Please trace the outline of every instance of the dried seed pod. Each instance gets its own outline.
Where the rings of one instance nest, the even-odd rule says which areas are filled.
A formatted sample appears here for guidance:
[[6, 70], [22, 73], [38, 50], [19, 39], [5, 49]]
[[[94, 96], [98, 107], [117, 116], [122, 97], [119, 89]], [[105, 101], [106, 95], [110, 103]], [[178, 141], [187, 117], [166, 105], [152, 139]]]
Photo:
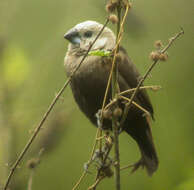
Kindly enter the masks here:
[[116, 108], [113, 113], [114, 116], [116, 117], [120, 117], [122, 114], [122, 109], [118, 108]]
[[106, 5], [106, 11], [110, 13], [114, 12], [117, 6], [117, 3], [119, 2], [110, 0]]
[[104, 167], [103, 170], [104, 177], [109, 177], [109, 178], [113, 176], [114, 173], [110, 166], [106, 166], [108, 167]]
[[107, 109], [103, 111], [103, 117], [106, 119], [112, 119], [112, 111], [109, 109]]
[[33, 169], [39, 164], [40, 160], [36, 158], [31, 158], [33, 159], [28, 160], [26, 166], [28, 167], [26, 168]]
[[132, 5], [132, 3], [127, 0], [122, 0], [122, 5], [125, 9], [128, 5], [128, 9], [131, 9]]
[[160, 53], [157, 51], [153, 51], [149, 54], [151, 55], [149, 56], [151, 60], [155, 61], [159, 60]]
[[132, 3], [130, 2], [128, 2], [129, 9], [133, 8], [132, 7]]
[[168, 59], [168, 55], [165, 53], [161, 53], [159, 57], [160, 60], [162, 61], [166, 61]]
[[158, 49], [160, 49], [163, 45], [161, 40], [158, 40], [154, 42], [154, 47]]
[[109, 17], [109, 19], [112, 23], [113, 24], [119, 23], [118, 22], [118, 18], [115, 14], [111, 14]]

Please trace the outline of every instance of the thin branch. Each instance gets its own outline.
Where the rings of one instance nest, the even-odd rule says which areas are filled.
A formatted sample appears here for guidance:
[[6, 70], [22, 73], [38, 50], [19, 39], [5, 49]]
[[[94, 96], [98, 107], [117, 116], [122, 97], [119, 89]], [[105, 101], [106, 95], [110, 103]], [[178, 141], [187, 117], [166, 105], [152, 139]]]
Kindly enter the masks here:
[[29, 160], [28, 159], [27, 166], [29, 170], [30, 168], [30, 177], [29, 177], [27, 190], [32, 190], [33, 177], [35, 172], [35, 170], [40, 163], [42, 153], [44, 152], [44, 148], [40, 149], [40, 150], [38, 154], [38, 157], [37, 158], [33, 158]]
[[110, 140], [109, 141], [107, 137], [106, 139], [108, 146], [107, 145], [108, 150], [105, 155], [103, 160], [103, 164], [102, 162], [103, 166], [105, 164], [110, 152], [112, 148], [113, 142], [112, 143], [112, 138], [109, 136], [111, 140], [111, 143]]
[[[152, 70], [156, 64], [157, 64], [158, 60], [155, 60], [148, 69], [147, 71], [141, 79], [138, 84], [133, 94], [132, 94], [130, 102], [126, 104], [123, 115], [121, 122], [121, 127], [125, 121], [127, 117], [128, 112], [132, 103], [132, 102], [137, 94], [141, 86]], [[166, 47], [165, 46], [163, 50], [161, 50], [161, 53], [165, 53], [168, 49], [178, 37], [184, 34], [184, 32], [182, 28], [181, 27], [181, 31], [174, 36], [175, 37], [170, 38], [169, 42]]]
[[[118, 101], [115, 99], [110, 102], [105, 108], [105, 104], [107, 97], [108, 91], [110, 87], [111, 77], [112, 79], [112, 74], [114, 66], [114, 56], [113, 58], [113, 62], [111, 70], [109, 77], [105, 94], [102, 107], [101, 111], [102, 109], [101, 115], [103, 112], [103, 110], [108, 108], [112, 103]], [[141, 84], [135, 88], [134, 89], [130, 89], [126, 91], [124, 91], [117, 95], [122, 95], [126, 93], [134, 92], [135, 94], [135, 90], [137, 94], [137, 91], [140, 89], [144, 89], [149, 88], [153, 90], [157, 90], [161, 87], [157, 86], [147, 86], [141, 87], [141, 85], [145, 79], [141, 82]], [[96, 144], [98, 140], [100, 141], [104, 138], [100, 138], [102, 137], [102, 132], [98, 127], [97, 134], [95, 140], [95, 146], [93, 147], [92, 156], [95, 150]], [[170, 47], [172, 42], [181, 35], [183, 31], [176, 37], [171, 39], [169, 43], [161, 52], [162, 53], [163, 53]], [[102, 179], [101, 179], [98, 177], [97, 177], [95, 182], [90, 188], [96, 189], [97, 185], [99, 184]], [[78, 182], [74, 187], [73, 190], [75, 190], [81, 182], [84, 177], [86, 173], [86, 171], [84, 171]], [[117, 49], [121, 40], [121, 36], [116, 44], [115, 49], [115, 50]], [[130, 165], [119, 169], [119, 170], [123, 170], [132, 166]], [[98, 136], [98, 132], [100, 132], [100, 137]], [[122, 33], [120, 30], [120, 36]], [[147, 76], [150, 72], [146, 75], [146, 79]], [[133, 101], [133, 100], [129, 102], [131, 102], [130, 105]], [[124, 23], [123, 21], [122, 25]], [[101, 117], [102, 119], [104, 118], [102, 117]]]
[[81, 175], [79, 179], [72, 189], [73, 190], [75, 190], [80, 184], [85, 176], [86, 176], [87, 172], [85, 170]]
[[[112, 65], [108, 80], [107, 85], [105, 92], [105, 93], [102, 106], [101, 118], [103, 119], [102, 115], [104, 107], [105, 107], [106, 102], [108, 94], [108, 90], [109, 92], [112, 77], [113, 71], [115, 64], [116, 59], [116, 55], [114, 52], [113, 58]], [[119, 46], [120, 42], [122, 38], [122, 30], [120, 30], [118, 35], [119, 37], [119, 38], [115, 46], [114, 51], [115, 52], [117, 52], [117, 50]], [[129, 9], [128, 5], [127, 8], [121, 24], [121, 28], [123, 28], [124, 23], [128, 12], [128, 7]]]
[[[117, 85], [118, 83], [118, 64], [115, 59], [116, 59], [116, 54], [118, 53], [120, 42], [122, 37], [124, 22], [128, 12], [129, 7], [127, 4], [126, 9], [122, 22], [121, 21], [121, 16], [122, 4], [121, 6], [122, 0], [118, 1], [117, 12], [118, 17], [117, 30], [117, 44], [118, 44], [114, 52], [114, 57], [112, 65], [113, 65], [112, 84], [112, 99], [117, 99], [118, 95]], [[120, 165], [119, 140], [119, 127], [117, 123], [118, 123], [118, 117], [117, 117], [113, 115], [112, 120], [112, 126], [114, 137], [114, 146], [115, 164], [114, 162], [115, 170], [115, 182], [116, 190], [120, 190], [121, 189], [120, 178]]]
[[104, 171], [104, 166], [106, 166], [106, 162], [108, 158], [110, 152], [112, 148], [113, 142], [113, 140], [111, 136], [108, 135], [110, 134], [107, 134], [103, 137], [105, 137], [106, 143], [105, 142], [105, 147], [104, 147], [106, 151], [103, 156], [103, 160], [102, 161], [101, 166], [98, 170], [96, 177], [96, 181], [100, 175], [102, 171], [103, 169]]
[[[99, 135], [100, 137], [101, 135], [100, 136], [101, 132], [101, 129], [98, 128], [96, 134], [95, 140], [92, 150], [90, 158], [88, 162], [88, 168], [90, 164], [92, 160], [92, 158], [93, 157], [97, 144]], [[91, 48], [96, 41], [99, 37], [103, 31], [104, 29], [107, 25], [109, 21], [109, 19], [107, 19], [101, 30], [91, 45], [88, 50], [86, 54], [87, 57], [87, 55], [91, 49]], [[88, 171], [83, 171], [83, 172], [79, 179], [72, 189], [72, 190], [76, 190], [77, 188], [80, 184], [85, 176], [86, 176], [87, 172]]]
[[[101, 123], [103, 123], [103, 112], [106, 102], [108, 94], [109, 88], [110, 88], [111, 80], [113, 75], [113, 71], [115, 66], [116, 58], [116, 54], [119, 47], [120, 42], [122, 38], [123, 28], [126, 17], [128, 12], [129, 6], [128, 7], [127, 5], [126, 10], [120, 26], [120, 22], [119, 24], [119, 28], [120, 28], [118, 32], [116, 45], [115, 45], [113, 58], [112, 65], [108, 80], [103, 101], [101, 112]], [[119, 190], [120, 188], [120, 167], [119, 154], [118, 139], [116, 136], [116, 140], [115, 145], [118, 148], [115, 148], [116, 160], [118, 161], [115, 166], [116, 170], [116, 175], [115, 179], [117, 188]], [[101, 151], [102, 144], [102, 140], [100, 140], [100, 149]], [[116, 128], [118, 127], [114, 127], [112, 128]], [[102, 132], [101, 130], [101, 134], [102, 136]], [[100, 130], [99, 128], [98, 130]]]
[[[110, 152], [112, 148], [113, 143], [112, 139], [113, 138], [108, 135], [110, 134], [107, 134], [103, 137], [105, 137], [106, 141], [105, 145], [104, 150], [107, 150], [103, 153], [105, 154], [102, 154], [102, 159], [103, 159], [101, 163], [100, 164], [100, 169], [99, 167], [95, 178], [95, 182], [95, 183], [93, 183], [97, 185], [93, 186], [93, 190], [96, 190], [96, 188], [100, 181], [104, 178], [108, 176], [109, 177], [110, 177], [110, 173], [109, 176], [103, 172], [106, 172], [104, 171], [107, 166], [107, 160]], [[108, 165], [109, 168], [112, 164], [113, 163], [108, 163], [109, 167]], [[103, 178], [99, 181], [97, 180], [100, 178]], [[96, 183], [97, 181], [98, 181], [98, 183]]]
[[7, 190], [8, 186], [13, 175], [18, 165], [19, 165], [23, 158], [26, 153], [34, 140], [41, 129], [48, 116], [52, 110], [54, 106], [65, 89], [69, 83], [71, 78], [69, 78], [65, 83], [61, 90], [59, 92], [50, 105], [48, 109], [42, 118], [40, 122], [36, 128], [35, 129], [32, 135], [28, 141], [24, 148], [18, 157], [16, 161], [12, 167], [7, 179], [4, 187], [3, 190]]
[[[144, 108], [138, 104], [134, 101], [132, 101], [132, 104], [136, 106], [136, 107], [142, 111], [147, 115], [150, 116], [149, 110], [148, 112], [145, 108]], [[121, 98], [128, 101], [129, 103], [131, 100], [131, 99], [123, 96], [120, 96]]]
[[69, 78], [67, 80], [64, 85], [53, 100], [48, 109], [43, 116], [40, 122], [35, 129], [34, 132], [27, 143], [22, 151], [18, 157], [16, 161], [11, 169], [10, 173], [9, 174], [4, 187], [3, 190], [7, 190], [8, 186], [13, 175], [17, 167], [20, 163], [36, 137], [38, 134], [43, 125], [48, 117], [50, 113], [53, 109], [54, 106], [64, 91], [65, 89], [68, 85], [76, 71], [78, 70], [83, 62], [87, 56], [92, 47], [101, 34], [108, 23], [109, 21], [109, 19], [108, 18], [100, 31], [93, 42], [91, 44], [88, 49], [86, 53], [83, 57], [79, 64], [71, 74]]
[[[143, 89], [141, 90], [146, 89], [150, 89], [154, 91], [156, 91], [162, 88], [160, 87], [162, 86], [142, 86], [138, 89], [140, 90]], [[129, 89], [121, 92], [117, 95], [122, 95], [130, 93], [135, 91], [137, 89], [135, 88], [131, 88], [133, 89]]]
[[32, 190], [32, 185], [33, 179], [34, 171], [31, 171], [31, 172], [28, 182], [28, 186], [27, 190]]
[[123, 166], [121, 169], [120, 167], [120, 171], [130, 168], [134, 166], [134, 164], [129, 164], [131, 165]]
[[[161, 86], [141, 86], [139, 90], [148, 89], [152, 89], [150, 90], [156, 91], [162, 88]], [[137, 88], [133, 88], [131, 89], [130, 89], [123, 91], [119, 93], [118, 92], [118, 97], [122, 95], [130, 93], [135, 91], [136, 89]], [[116, 103], [117, 99], [114, 99], [106, 105], [104, 109], [105, 111], [107, 109]]]
[[95, 190], [97, 186], [104, 177], [100, 177], [96, 179], [95, 183], [88, 188], [88, 190]]
[[181, 31], [174, 36], [169, 39], [169, 43], [167, 45], [161, 52], [161, 53], [165, 53], [168, 49], [169, 47], [170, 49], [170, 47], [176, 39], [180, 37], [180, 36], [184, 34], [184, 31], [182, 27], [181, 30]]
[[[90, 158], [88, 162], [88, 168], [91, 162], [97, 145], [98, 138], [97, 138], [99, 135], [100, 130], [97, 130], [97, 131], [94, 144], [92, 150]], [[72, 190], [76, 190], [77, 188], [80, 184], [85, 176], [86, 176], [87, 172], [85, 169], [77, 182], [72, 189]]]

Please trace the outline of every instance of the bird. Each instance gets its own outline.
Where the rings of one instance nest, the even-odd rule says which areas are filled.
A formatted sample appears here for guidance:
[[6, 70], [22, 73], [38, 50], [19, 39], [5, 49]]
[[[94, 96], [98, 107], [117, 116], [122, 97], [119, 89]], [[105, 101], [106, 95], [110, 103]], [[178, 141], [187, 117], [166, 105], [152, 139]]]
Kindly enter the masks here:
[[[73, 72], [80, 63], [94, 40], [102, 29], [103, 25], [95, 21], [89, 20], [79, 23], [65, 33], [64, 37], [69, 43], [64, 60], [65, 71], [67, 76], [71, 76], [70, 85], [74, 98], [80, 109], [93, 124], [98, 127], [98, 122], [95, 114], [101, 109], [112, 63], [111, 57], [92, 55], [88, 55], [77, 71], [72, 75]], [[135, 141], [140, 149], [141, 157], [137, 162], [132, 165], [132, 172], [136, 171], [137, 169], [141, 167], [146, 169], [148, 175], [151, 176], [157, 170], [159, 163], [153, 139], [151, 128], [150, 117], [145, 116], [142, 110], [138, 109], [136, 106], [132, 105], [122, 126], [122, 130], [131, 136]], [[121, 45], [118, 51], [119, 59], [116, 58], [118, 70], [118, 84], [120, 92], [137, 87], [141, 77], [135, 65], [131, 60], [126, 51]], [[113, 51], [116, 43], [116, 37], [113, 31], [106, 26], [89, 51]], [[148, 111], [154, 120], [154, 116], [153, 107], [150, 101], [150, 99], [145, 89], [138, 92], [134, 99], [135, 102]], [[105, 118], [103, 124], [103, 129], [110, 130], [112, 129], [111, 120]], [[125, 102], [121, 101], [119, 103], [119, 108], [123, 111], [125, 107]], [[111, 98], [111, 88], [109, 88], [106, 105]], [[129, 98], [133, 94], [123, 95]]]

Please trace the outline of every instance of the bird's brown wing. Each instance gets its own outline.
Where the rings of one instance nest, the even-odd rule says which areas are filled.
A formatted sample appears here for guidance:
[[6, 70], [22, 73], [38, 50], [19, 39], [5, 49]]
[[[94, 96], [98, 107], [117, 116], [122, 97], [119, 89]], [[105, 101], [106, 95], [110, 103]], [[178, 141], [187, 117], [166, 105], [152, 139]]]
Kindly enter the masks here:
[[[141, 78], [141, 76], [137, 70], [136, 66], [134, 65], [128, 56], [126, 50], [122, 47], [120, 47], [119, 52], [119, 56], [121, 60], [119, 62], [118, 66], [118, 70], [119, 74], [123, 77], [128, 85], [129, 86], [132, 88], [138, 87], [137, 86]], [[153, 108], [148, 95], [146, 91], [147, 90], [140, 90], [137, 95], [137, 97], [142, 107], [149, 111], [153, 119]]]
[[[159, 161], [158, 160], [157, 154], [155, 148], [153, 140], [150, 126], [149, 122], [146, 117], [142, 117], [142, 113], [138, 112], [133, 108], [132, 106], [125, 121], [124, 125], [124, 129], [137, 143], [140, 149], [142, 158], [136, 163], [133, 166], [132, 172], [136, 171], [140, 166], [145, 167], [147, 171], [150, 176], [157, 170]], [[118, 57], [122, 60], [118, 61], [118, 68], [119, 76], [121, 75], [129, 87], [129, 88], [133, 88], [137, 87], [141, 77], [135, 66], [130, 59], [127, 54], [125, 50], [121, 47], [119, 51], [120, 56]], [[146, 91], [147, 90], [140, 90], [136, 96], [134, 100], [143, 107], [147, 110], [149, 111], [153, 119], [153, 109], [150, 100]], [[122, 90], [125, 88], [121, 88]]]

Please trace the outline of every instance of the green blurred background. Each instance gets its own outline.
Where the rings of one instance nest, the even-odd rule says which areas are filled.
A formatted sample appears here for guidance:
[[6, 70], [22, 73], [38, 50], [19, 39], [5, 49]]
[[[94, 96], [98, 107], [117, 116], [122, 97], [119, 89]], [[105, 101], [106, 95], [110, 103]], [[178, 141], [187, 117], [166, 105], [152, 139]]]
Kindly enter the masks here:
[[[30, 136], [33, 130], [58, 90], [62, 87], [66, 78], [63, 65], [64, 56], [67, 49], [67, 43], [63, 38], [63, 34], [74, 25], [85, 20], [94, 20], [103, 23], [107, 14], [105, 10], [106, 1], [88, 0], [35, 0], [31, 1], [21, 0], [0, 0], [0, 186], [4, 184], [10, 167]], [[154, 70], [151, 77], [147, 79], [146, 84], [160, 85], [164, 88], [158, 92], [149, 92], [155, 109], [155, 116], [156, 120], [153, 124], [153, 133], [160, 160], [159, 168], [152, 178], [147, 177], [145, 171], [139, 170], [133, 175], [129, 175], [129, 171], [123, 171], [121, 176], [122, 189], [145, 190], [194, 190], [194, 91], [193, 87], [194, 73], [194, 1], [174, 0], [167, 0], [159, 1], [151, 0], [149, 1], [133, 1], [133, 7], [128, 15], [123, 42], [124, 46], [142, 74], [146, 71], [151, 62], [148, 57], [153, 48], [154, 41], [159, 39], [167, 44], [169, 38], [179, 31], [181, 25], [186, 32], [168, 51], [169, 57], [168, 61], [159, 63]], [[33, 190], [71, 189], [73, 185], [78, 179], [83, 169], [83, 164], [88, 160], [94, 139], [96, 130], [78, 109], [72, 97], [69, 87], [60, 99], [44, 127], [17, 171], [11, 185], [11, 190], [20, 190], [27, 189], [27, 184], [31, 172], [26, 166], [26, 161], [37, 156], [41, 148], [45, 147], [40, 164], [36, 169], [33, 178]], [[125, 165], [136, 161], [140, 157], [137, 145], [126, 134], [122, 134], [120, 140], [121, 165]], [[114, 189], [114, 182], [112, 178], [104, 180], [97, 189]], [[94, 175], [88, 175], [79, 189], [86, 189], [94, 181]], [[111, 29], [115, 30], [115, 26], [110, 25]]]

